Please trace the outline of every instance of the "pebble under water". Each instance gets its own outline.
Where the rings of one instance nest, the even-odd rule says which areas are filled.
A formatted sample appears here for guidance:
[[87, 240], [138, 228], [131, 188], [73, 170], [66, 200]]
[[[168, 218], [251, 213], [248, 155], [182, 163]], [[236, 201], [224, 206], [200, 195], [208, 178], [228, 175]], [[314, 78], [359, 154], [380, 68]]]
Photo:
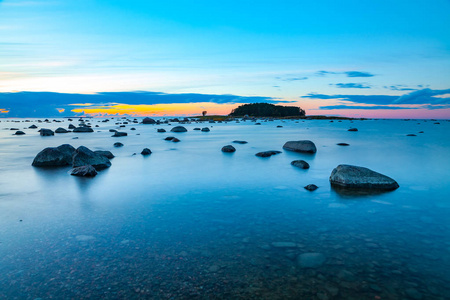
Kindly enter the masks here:
[[[117, 118], [105, 124], [101, 119], [90, 119], [94, 133], [72, 132], [43, 137], [37, 132], [39, 128], [55, 129], [79, 122], [62, 119], [57, 123], [38, 123], [36, 119], [0, 119], [0, 299], [340, 299], [450, 299], [450, 122], [425, 120], [333, 120], [293, 120], [246, 122], [181, 124], [188, 132], [169, 132], [178, 123], [155, 125], [131, 124], [118, 128], [124, 120]], [[70, 167], [38, 168], [30, 166], [34, 157], [41, 149], [67, 143], [77, 147], [83, 145], [92, 150], [107, 150], [113, 152], [112, 166], [92, 178], [69, 176]], [[366, 167], [395, 179], [401, 185], [397, 190], [383, 193], [344, 193], [331, 187], [329, 181], [330, 172], [340, 163]], [[317, 148], [317, 154], [303, 154], [282, 150], [283, 143], [297, 140], [312, 140]], [[311, 166], [308, 170], [290, 165], [293, 160], [304, 160]], [[271, 150], [282, 151], [269, 157], [256, 157], [256, 153]], [[128, 136], [112, 137], [109, 128], [127, 132]], [[221, 148], [232, 144], [237, 152], [223, 153]], [[309, 183], [319, 186], [314, 192], [304, 189]], [[25, 135], [16, 136], [10, 127], [24, 131]], [[147, 147], [153, 153], [144, 156], [139, 153]], [[166, 141], [167, 136], [177, 137], [181, 142]], [[197, 127], [208, 127], [210, 131], [192, 130]], [[246, 145], [232, 142], [236, 140], [247, 141]], [[113, 147], [116, 142], [124, 143], [122, 147]], [[27, 129], [34, 123], [38, 129]], [[156, 132], [163, 127], [167, 132]]]

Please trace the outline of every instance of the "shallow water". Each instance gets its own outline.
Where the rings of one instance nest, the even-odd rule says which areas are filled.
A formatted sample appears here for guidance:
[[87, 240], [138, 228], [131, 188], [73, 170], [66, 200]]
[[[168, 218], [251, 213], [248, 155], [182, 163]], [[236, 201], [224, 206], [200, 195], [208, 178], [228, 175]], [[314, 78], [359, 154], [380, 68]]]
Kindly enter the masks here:
[[[14, 136], [9, 128], [26, 128], [32, 124], [45, 128], [68, 127], [69, 121], [48, 124], [0, 119], [0, 291], [0, 299], [71, 299], [90, 298], [149, 299], [450, 299], [450, 121], [389, 120], [339, 121], [316, 120], [260, 122], [185, 124], [187, 133], [171, 133], [169, 125], [130, 124], [119, 130], [129, 132], [127, 137], [113, 138], [108, 129], [119, 127], [114, 122], [100, 123], [101, 119], [93, 119], [91, 124], [99, 126], [94, 133], [69, 133], [46, 137], [39, 136], [36, 129], [24, 129], [26, 136]], [[46, 169], [31, 167], [32, 159], [42, 148], [64, 144], [88, 146], [91, 150], [110, 150], [116, 155], [110, 168], [101, 172], [94, 178], [81, 178], [68, 175], [69, 167]], [[343, 163], [364, 166], [394, 178], [401, 186], [396, 191], [374, 195], [346, 195], [332, 189], [328, 179], [333, 168]], [[281, 150], [285, 141], [311, 139], [319, 149], [315, 155], [300, 154]], [[299, 254], [320, 252], [325, 258], [324, 264], [314, 268], [304, 268], [296, 262]], [[233, 144], [238, 151], [231, 154], [220, 152], [221, 148], [234, 140], [247, 140], [248, 144]], [[312, 167], [308, 170], [302, 170], [289, 165], [295, 159], [305, 159]], [[279, 149], [283, 153], [267, 158], [255, 157], [256, 152]], [[311, 182], [320, 187], [313, 193], [302, 188]], [[162, 140], [167, 136], [177, 136], [182, 142], [174, 143]], [[145, 146], [154, 152], [146, 158], [139, 154]], [[211, 127], [211, 132], [192, 131], [194, 127]], [[123, 148], [113, 148], [113, 142], [125, 143]], [[357, 127], [359, 132], [347, 132], [349, 127]], [[169, 132], [157, 133], [155, 128], [164, 128]], [[341, 142], [350, 143], [348, 147], [336, 146]]]

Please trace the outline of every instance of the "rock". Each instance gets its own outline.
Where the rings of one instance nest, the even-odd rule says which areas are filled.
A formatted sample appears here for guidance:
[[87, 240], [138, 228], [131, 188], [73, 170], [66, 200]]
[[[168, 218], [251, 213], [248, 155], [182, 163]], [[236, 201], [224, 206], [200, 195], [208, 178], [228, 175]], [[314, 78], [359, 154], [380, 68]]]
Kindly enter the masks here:
[[298, 141], [289, 141], [284, 144], [283, 149], [296, 152], [304, 153], [308, 153], [315, 154], [317, 150], [315, 145], [312, 141], [306, 140], [302, 140]]
[[125, 145], [119, 142], [116, 142], [116, 144], [115, 142], [113, 146], [116, 147], [121, 147]]
[[405, 136], [408, 136], [413, 137], [418, 135], [415, 134], [408, 134]]
[[110, 151], [97, 150], [93, 152], [100, 155], [101, 155], [109, 159], [111, 159], [115, 157]]
[[257, 122], [259, 123], [255, 123], [255, 125], [261, 125], [261, 123]]
[[255, 154], [256, 156], [261, 157], [269, 157], [273, 155], [275, 155], [281, 153], [281, 151], [271, 150], [269, 151], [259, 152]]
[[157, 132], [162, 133], [166, 132], [166, 130], [161, 128], [162, 129], [157, 129]]
[[101, 170], [107, 168], [111, 166], [111, 163], [108, 158], [105, 157], [92, 151], [86, 147], [82, 146], [81, 146], [77, 148], [73, 157], [73, 166], [74, 168], [87, 165], [91, 165], [97, 170]]
[[347, 143], [337, 143], [337, 145], [342, 146], [349, 146], [349, 144]]
[[333, 170], [329, 179], [331, 184], [335, 186], [347, 188], [365, 189], [386, 190], [396, 190], [399, 186], [397, 182], [391, 178], [382, 174], [378, 173], [367, 168], [349, 165], [339, 165]]
[[83, 126], [81, 127], [77, 127], [73, 129], [73, 132], [94, 132], [94, 130], [92, 128]]
[[60, 127], [56, 129], [55, 132], [56, 133], [68, 133], [69, 131], [61, 127]]
[[272, 247], [279, 248], [297, 248], [297, 244], [292, 242], [273, 242], [271, 243]]
[[49, 147], [44, 149], [36, 155], [32, 163], [32, 166], [39, 167], [54, 167], [72, 165], [72, 158], [75, 151], [74, 147], [68, 144], [64, 144], [57, 147]]
[[187, 129], [185, 127], [181, 126], [175, 126], [177, 127], [173, 127], [171, 130], [171, 132], [187, 132]]
[[221, 151], [223, 152], [230, 153], [234, 152], [237, 150], [231, 145], [227, 145], [223, 147], [222, 147]]
[[154, 119], [147, 117], [143, 119], [142, 123], [145, 124], [156, 124], [156, 121]]
[[98, 174], [96, 170], [93, 166], [89, 165], [85, 165], [87, 166], [82, 166], [74, 168], [70, 171], [70, 175], [86, 177], [93, 177], [97, 175]]
[[170, 137], [166, 137], [164, 140], [168, 141], [172, 141], [175, 137], [169, 136]]
[[41, 136], [53, 136], [54, 134], [54, 132], [53, 131], [49, 129], [43, 129], [45, 128], [39, 130]]
[[109, 132], [117, 132], [117, 130], [113, 129], [109, 129]]
[[200, 128], [195, 128], [192, 130], [200, 131], [202, 129]]
[[118, 131], [114, 133], [115, 134], [111, 136], [113, 137], [120, 137], [129, 135], [125, 132], [118, 132]]
[[19, 130], [17, 131], [16, 131], [14, 135], [25, 135], [25, 132]]
[[137, 129], [133, 127], [129, 129], [133, 131]]
[[205, 127], [200, 130], [203, 132], [208, 132], [211, 130], [207, 127]]
[[234, 141], [232, 142], [234, 143], [241, 144], [245, 144], [249, 142], [246, 141], [236, 140]]
[[277, 128], [283, 128], [283, 126], [279, 125], [278, 124]]
[[423, 298], [423, 295], [418, 291], [414, 288], [409, 288], [405, 290], [406, 295], [410, 298], [415, 300], [419, 300]]
[[297, 262], [300, 267], [305, 268], [317, 268], [321, 266], [322, 266], [325, 261], [325, 256], [321, 253], [304, 253], [300, 255], [299, 255], [297, 259]]
[[351, 128], [347, 130], [350, 131], [355, 132], [359, 130], [356, 128]]
[[174, 138], [170, 141], [175, 142], [179, 142], [181, 141], [177, 138]]
[[141, 153], [143, 155], [148, 155], [152, 153], [152, 151], [150, 149], [146, 148], [144, 148]]
[[68, 129], [72, 129], [72, 130], [76, 128], [73, 124], [69, 124]]
[[314, 184], [310, 184], [304, 187], [304, 188], [309, 191], [313, 191], [319, 188]]
[[33, 124], [34, 125], [32, 125], [27, 128], [31, 129], [34, 129], [39, 128], [37, 126]]
[[310, 168], [309, 164], [306, 161], [302, 160], [295, 160], [291, 162], [291, 166], [292, 165], [299, 168], [304, 169], [308, 169]]

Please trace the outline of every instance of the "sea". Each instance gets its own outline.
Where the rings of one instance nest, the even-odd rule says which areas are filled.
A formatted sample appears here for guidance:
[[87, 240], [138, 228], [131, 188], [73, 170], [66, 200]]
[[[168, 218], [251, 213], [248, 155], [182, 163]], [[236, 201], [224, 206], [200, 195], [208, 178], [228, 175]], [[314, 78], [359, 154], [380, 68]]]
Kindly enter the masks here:
[[[56, 119], [0, 119], [0, 299], [356, 299], [450, 299], [450, 122], [446, 120], [307, 120], [243, 120], [218, 123], [198, 122], [151, 125], [140, 123], [142, 119], [114, 117], [107, 122], [101, 118], [84, 119], [95, 131], [90, 133], [64, 133], [40, 137], [39, 129], [78, 126], [80, 120]], [[113, 152], [112, 166], [92, 178], [70, 176], [71, 167], [41, 168], [31, 166], [34, 156], [46, 147], [55, 147], [62, 144], [87, 147], [92, 150], [107, 150]], [[394, 191], [379, 193], [334, 190], [329, 181], [331, 171], [341, 163], [365, 167], [393, 178], [401, 186]], [[310, 139], [317, 146], [317, 154], [304, 154], [283, 150], [284, 142]], [[305, 170], [290, 165], [293, 160], [305, 160], [311, 167]], [[276, 150], [282, 153], [269, 157], [256, 157], [256, 152]], [[128, 132], [126, 137], [112, 137], [110, 129]], [[233, 145], [237, 152], [225, 153], [220, 150], [224, 145]], [[177, 125], [184, 126], [188, 132], [169, 132]], [[317, 184], [318, 190], [310, 191], [303, 188], [309, 184]], [[152, 155], [140, 155], [143, 148], [150, 148]], [[169, 136], [178, 137], [179, 143], [164, 140]], [[14, 135], [12, 128], [24, 131], [26, 135]], [[235, 144], [235, 140], [247, 140], [248, 144]], [[124, 147], [114, 148], [114, 142], [122, 142]], [[209, 127], [209, 133], [193, 129]], [[158, 133], [157, 128], [163, 128], [168, 132]], [[38, 129], [28, 129], [34, 123]]]

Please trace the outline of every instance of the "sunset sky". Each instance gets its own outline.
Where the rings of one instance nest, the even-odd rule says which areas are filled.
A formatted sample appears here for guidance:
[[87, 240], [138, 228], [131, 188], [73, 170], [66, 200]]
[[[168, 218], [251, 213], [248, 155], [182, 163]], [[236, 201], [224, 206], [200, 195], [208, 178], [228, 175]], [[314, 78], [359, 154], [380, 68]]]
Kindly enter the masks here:
[[210, 114], [226, 114], [241, 103], [266, 102], [277, 104], [301, 106], [310, 115], [336, 115], [360, 117], [399, 118], [450, 118], [450, 0], [422, 1], [366, 1], [362, 0], [274, 1], [253, 1], [239, 0], [218, 1], [86, 0], [0, 0], [0, 117], [31, 117], [116, 114], [139, 115], [199, 115], [204, 109]]

